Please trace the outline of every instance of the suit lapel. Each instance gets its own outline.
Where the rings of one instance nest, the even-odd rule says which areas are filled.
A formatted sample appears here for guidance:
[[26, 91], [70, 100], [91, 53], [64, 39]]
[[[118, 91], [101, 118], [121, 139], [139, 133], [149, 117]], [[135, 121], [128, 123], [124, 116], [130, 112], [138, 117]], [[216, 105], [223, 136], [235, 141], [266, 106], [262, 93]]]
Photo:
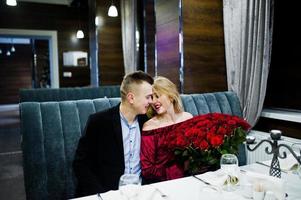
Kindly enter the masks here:
[[116, 106], [113, 109], [112, 119], [113, 123], [113, 129], [114, 129], [113, 133], [115, 136], [117, 142], [117, 146], [119, 149], [120, 150], [122, 159], [124, 160], [124, 151], [123, 144], [122, 131], [120, 119], [119, 106], [120, 104]]

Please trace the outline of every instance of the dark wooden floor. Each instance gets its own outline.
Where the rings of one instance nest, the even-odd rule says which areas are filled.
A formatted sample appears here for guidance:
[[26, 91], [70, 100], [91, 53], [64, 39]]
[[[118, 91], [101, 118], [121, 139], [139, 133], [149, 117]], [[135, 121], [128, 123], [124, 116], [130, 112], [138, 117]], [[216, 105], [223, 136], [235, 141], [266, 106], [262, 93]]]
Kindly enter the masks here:
[[20, 125], [18, 107], [12, 109], [4, 111], [0, 111], [0, 192], [0, 199], [21, 200], [26, 199], [25, 195], [24, 182], [22, 160], [22, 153], [20, 143], [21, 145]]

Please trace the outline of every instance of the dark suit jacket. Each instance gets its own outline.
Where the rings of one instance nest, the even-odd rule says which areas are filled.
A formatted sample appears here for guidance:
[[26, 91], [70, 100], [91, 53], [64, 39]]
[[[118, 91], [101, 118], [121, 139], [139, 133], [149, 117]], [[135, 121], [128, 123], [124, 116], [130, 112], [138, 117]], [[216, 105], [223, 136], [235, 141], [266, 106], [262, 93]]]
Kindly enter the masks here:
[[[77, 196], [84, 196], [108, 191], [118, 189], [119, 178], [124, 172], [125, 167], [124, 164], [124, 157], [122, 133], [119, 109], [119, 105], [104, 111], [93, 114], [89, 118], [86, 125], [84, 135], [80, 140], [78, 146], [73, 164], [74, 172], [77, 178], [78, 183], [77, 188]], [[138, 117], [139, 124], [140, 126], [140, 131], [143, 124], [148, 118], [144, 115]]]

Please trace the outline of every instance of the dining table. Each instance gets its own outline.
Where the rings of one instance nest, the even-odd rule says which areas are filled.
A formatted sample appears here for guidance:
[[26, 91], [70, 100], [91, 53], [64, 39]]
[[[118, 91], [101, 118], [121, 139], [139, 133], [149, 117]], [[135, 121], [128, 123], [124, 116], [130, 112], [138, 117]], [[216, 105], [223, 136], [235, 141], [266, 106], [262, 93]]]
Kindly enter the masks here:
[[253, 199], [252, 193], [254, 189], [253, 185], [248, 184], [240, 180], [247, 179], [243, 177], [250, 177], [255, 176], [266, 180], [266, 183], [269, 184], [269, 190], [273, 191], [275, 194], [272, 199], [279, 200], [285, 199], [286, 200], [301, 200], [301, 179], [298, 174], [289, 172], [283, 172], [281, 179], [269, 176], [269, 167], [260, 163], [255, 163], [239, 167], [239, 176], [240, 182], [236, 186], [235, 190], [231, 191], [224, 190], [222, 186], [218, 186], [217, 182], [219, 181], [216, 175], [221, 171], [208, 172], [195, 176], [190, 176], [182, 178], [145, 185], [140, 186], [137, 191], [137, 195], [130, 198], [118, 190], [78, 198], [75, 200], [212, 200], [248, 200]]

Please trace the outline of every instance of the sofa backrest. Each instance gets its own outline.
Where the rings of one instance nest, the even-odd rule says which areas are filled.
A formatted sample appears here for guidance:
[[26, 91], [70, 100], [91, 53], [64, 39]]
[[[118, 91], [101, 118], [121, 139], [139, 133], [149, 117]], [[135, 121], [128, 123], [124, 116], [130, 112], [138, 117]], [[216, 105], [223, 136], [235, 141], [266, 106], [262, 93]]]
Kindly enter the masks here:
[[[120, 102], [120, 98], [98, 98], [100, 99], [51, 102], [25, 102], [20, 104], [21, 128], [21, 132], [23, 139], [22, 143], [24, 171], [25, 185], [27, 199], [66, 199], [74, 197], [75, 187], [76, 183], [72, 169], [72, 163], [79, 139], [81, 136], [89, 115], [96, 112], [112, 107]], [[229, 92], [217, 92], [215, 93], [180, 95], [183, 101], [184, 109], [194, 115], [217, 112], [240, 116], [242, 115], [239, 101], [235, 93]]]
[[20, 96], [19, 102], [38, 102], [59, 101], [73, 100], [86, 99], [93, 99], [106, 97], [110, 98], [111, 97], [120, 97], [120, 86], [118, 85], [111, 85], [109, 86], [90, 87], [60, 88], [47, 88], [25, 89], [20, 89], [19, 94], [19, 98]]

